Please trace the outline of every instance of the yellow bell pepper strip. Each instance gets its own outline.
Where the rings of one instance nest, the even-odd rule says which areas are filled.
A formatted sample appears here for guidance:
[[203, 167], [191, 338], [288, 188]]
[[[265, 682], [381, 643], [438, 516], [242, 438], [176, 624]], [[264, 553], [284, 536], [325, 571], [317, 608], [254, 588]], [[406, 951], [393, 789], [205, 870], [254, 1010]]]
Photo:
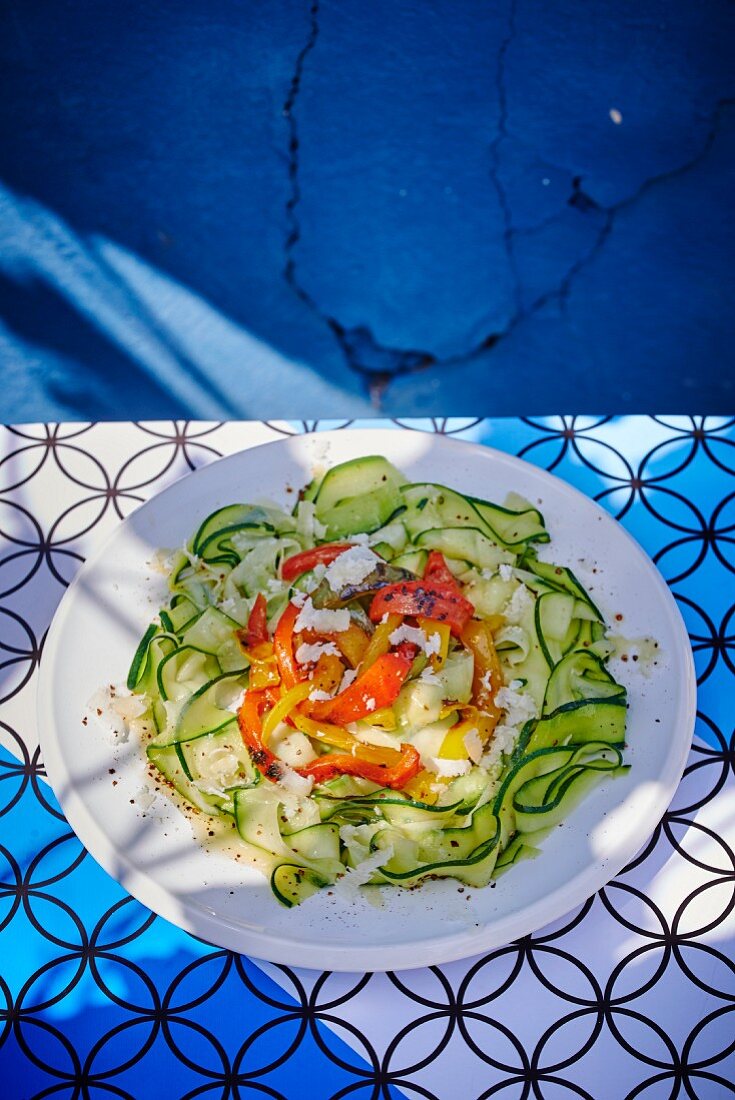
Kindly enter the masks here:
[[490, 738], [498, 721], [497, 717], [486, 714], [480, 711], [475, 707], [465, 707], [462, 711], [462, 719], [448, 731], [443, 740], [438, 756], [444, 759], [463, 760], [469, 758], [469, 752], [465, 743], [465, 738], [470, 731], [476, 730], [484, 748]]
[[382, 655], [348, 687], [333, 699], [312, 704], [309, 714], [318, 720], [322, 719], [341, 725], [366, 717], [376, 711], [392, 705], [409, 673], [413, 658], [405, 652], [396, 651]]
[[266, 642], [258, 645], [247, 651], [251, 661], [249, 672], [248, 686], [254, 690], [262, 690], [269, 687], [275, 687], [280, 684], [281, 678], [272, 643]]
[[302, 681], [286, 692], [267, 714], [263, 722], [261, 738], [263, 745], [267, 743], [277, 726], [287, 718], [296, 707], [306, 699], [312, 689], [310, 681]]
[[397, 720], [394, 710], [390, 707], [385, 707], [370, 714], [369, 719], [370, 725], [375, 726], [386, 731], [391, 731], [395, 729], [397, 724]]
[[293, 721], [296, 728], [314, 740], [341, 750], [354, 756], [376, 763], [396, 763], [401, 755], [398, 751], [386, 747], [369, 745], [360, 741], [349, 732], [342, 727], [325, 722], [317, 722], [297, 712], [293, 716]]
[[294, 626], [299, 614], [299, 609], [294, 603], [289, 603], [282, 614], [277, 625], [274, 636], [274, 649], [282, 681], [287, 690], [294, 686], [299, 681], [305, 678], [306, 674], [296, 662], [294, 652]]
[[495, 703], [495, 696], [504, 684], [502, 672], [494, 641], [490, 624], [482, 620], [471, 620], [464, 628], [461, 635], [461, 640], [474, 656], [474, 665], [472, 697], [474, 705], [497, 722], [502, 712]]
[[438, 781], [438, 777], [425, 769], [421, 769], [415, 777], [405, 784], [402, 791], [415, 801], [428, 805], [432, 805], [436, 803], [438, 795], [432, 788]]
[[[402, 789], [420, 770], [420, 757], [413, 745], [403, 744], [396, 763], [374, 763], [348, 754], [338, 753], [325, 754], [303, 768], [298, 769], [301, 775], [313, 778], [315, 783], [323, 783], [339, 774], [346, 774], [360, 777], [393, 789]], [[381, 750], [396, 757], [395, 750]]]
[[363, 673], [381, 656], [390, 650], [390, 636], [402, 622], [402, 616], [395, 614], [389, 614], [385, 622], [379, 624], [371, 637], [367, 648], [360, 663], [359, 672]]
[[418, 625], [429, 639], [435, 635], [439, 635], [439, 651], [430, 655], [430, 662], [433, 670], [436, 671], [443, 667], [448, 654], [451, 631], [448, 623], [420, 616], [417, 621]]
[[325, 640], [331, 641], [337, 646], [352, 668], [356, 668], [363, 659], [371, 641], [370, 635], [355, 622], [351, 622], [347, 630], [324, 635]]
[[325, 692], [331, 695], [335, 694], [341, 683], [345, 669], [340, 657], [335, 654], [322, 653], [319, 657], [310, 681], [312, 690]]

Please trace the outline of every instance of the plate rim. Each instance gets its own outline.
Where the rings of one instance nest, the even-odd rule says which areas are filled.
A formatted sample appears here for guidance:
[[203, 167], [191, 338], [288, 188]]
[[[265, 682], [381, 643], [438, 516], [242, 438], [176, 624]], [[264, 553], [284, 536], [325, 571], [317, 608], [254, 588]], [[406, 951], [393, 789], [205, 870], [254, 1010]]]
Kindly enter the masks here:
[[[696, 720], [696, 674], [689, 636], [678, 604], [656, 565], [634, 537], [596, 501], [558, 475], [523, 458], [482, 443], [407, 427], [359, 427], [293, 434], [232, 452], [180, 477], [134, 509], [103, 538], [80, 567], [56, 609], [44, 643], [36, 691], [36, 705], [41, 756], [50, 783], [68, 823], [91, 857], [133, 897], [153, 912], [200, 939], [268, 962], [340, 972], [406, 970], [452, 962], [501, 947], [556, 921], [585, 902], [619, 874], [649, 840], [678, 788], [688, 757]], [[527, 471], [578, 499], [615, 525], [652, 578], [681, 643], [677, 648], [683, 662], [682, 711], [677, 717], [678, 748], [669, 782], [659, 788], [648, 812], [651, 830], [620, 845], [613, 856], [588, 866], [553, 889], [551, 895], [527, 906], [521, 911], [461, 932], [419, 940], [412, 946], [409, 962], [396, 955], [405, 952], [405, 944], [357, 945], [332, 944], [324, 948], [263, 929], [248, 929], [196, 901], [181, 902], [145, 871], [140, 870], [102, 832], [74, 786], [70, 786], [58, 737], [53, 735], [55, 714], [50, 688], [60, 635], [86, 571], [93, 568], [131, 517], [150, 507], [185, 480], [250, 454], [298, 440], [344, 438], [346, 434], [394, 439], [401, 435], [426, 435], [434, 444], [455, 446], [506, 466]]]

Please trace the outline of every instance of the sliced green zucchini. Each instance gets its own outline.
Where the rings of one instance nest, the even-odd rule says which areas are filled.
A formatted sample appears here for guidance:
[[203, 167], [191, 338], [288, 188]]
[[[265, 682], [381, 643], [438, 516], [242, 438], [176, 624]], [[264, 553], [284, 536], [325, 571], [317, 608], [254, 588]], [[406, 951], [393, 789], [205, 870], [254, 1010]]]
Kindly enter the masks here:
[[348, 461], [331, 468], [325, 475], [315, 496], [317, 518], [324, 523], [324, 514], [344, 502], [354, 498], [361, 498], [378, 491], [386, 490], [393, 494], [394, 499], [398, 502], [397, 491], [406, 482], [403, 476], [384, 456], [365, 456]]

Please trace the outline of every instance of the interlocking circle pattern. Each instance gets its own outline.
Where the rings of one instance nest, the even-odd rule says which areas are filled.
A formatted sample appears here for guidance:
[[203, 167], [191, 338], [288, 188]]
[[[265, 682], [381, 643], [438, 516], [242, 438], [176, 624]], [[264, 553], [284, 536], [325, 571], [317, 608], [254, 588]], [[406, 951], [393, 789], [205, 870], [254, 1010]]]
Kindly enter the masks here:
[[15, 1100], [37, 1097], [203, 1097], [321, 1100], [423, 1097], [429, 1100], [467, 1100], [584, 1097], [596, 1100], [723, 1097], [735, 1093], [735, 739], [732, 702], [735, 686], [735, 417], [553, 417], [520, 420], [434, 419], [392, 422], [410, 430], [447, 433], [514, 452], [572, 482], [617, 516], [648, 550], [675, 594], [690, 632], [700, 685], [699, 723], [688, 768], [669, 811], [636, 859], [600, 893], [556, 924], [484, 956], [439, 968], [382, 975], [321, 974], [258, 963], [199, 942], [145, 910], [95, 865], [70, 830], [44, 778], [34, 727], [35, 674], [54, 607], [96, 539], [171, 481], [222, 454], [303, 431], [351, 427], [348, 421], [43, 425], [3, 429], [0, 443], [0, 1095]]

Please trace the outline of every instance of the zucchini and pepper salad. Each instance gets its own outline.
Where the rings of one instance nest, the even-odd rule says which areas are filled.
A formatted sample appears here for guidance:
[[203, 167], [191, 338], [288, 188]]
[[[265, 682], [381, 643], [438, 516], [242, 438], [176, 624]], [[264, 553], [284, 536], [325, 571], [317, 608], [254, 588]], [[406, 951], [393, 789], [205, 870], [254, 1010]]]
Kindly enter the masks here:
[[368, 455], [330, 468], [301, 491], [292, 513], [269, 505], [231, 504], [206, 518], [188, 544], [170, 558], [169, 601], [139, 643], [127, 684], [143, 701], [153, 734], [146, 748], [149, 760], [187, 803], [210, 816], [226, 815], [268, 874], [275, 898], [288, 907], [329, 885], [395, 884], [410, 888], [425, 878], [449, 877], [479, 888], [517, 861], [538, 853], [537, 843], [598, 780], [622, 773], [627, 694], [604, 665], [611, 651], [601, 613], [570, 569], [538, 559], [536, 548], [550, 540], [540, 511], [512, 493], [501, 506], [431, 483], [410, 483], [384, 457]]

